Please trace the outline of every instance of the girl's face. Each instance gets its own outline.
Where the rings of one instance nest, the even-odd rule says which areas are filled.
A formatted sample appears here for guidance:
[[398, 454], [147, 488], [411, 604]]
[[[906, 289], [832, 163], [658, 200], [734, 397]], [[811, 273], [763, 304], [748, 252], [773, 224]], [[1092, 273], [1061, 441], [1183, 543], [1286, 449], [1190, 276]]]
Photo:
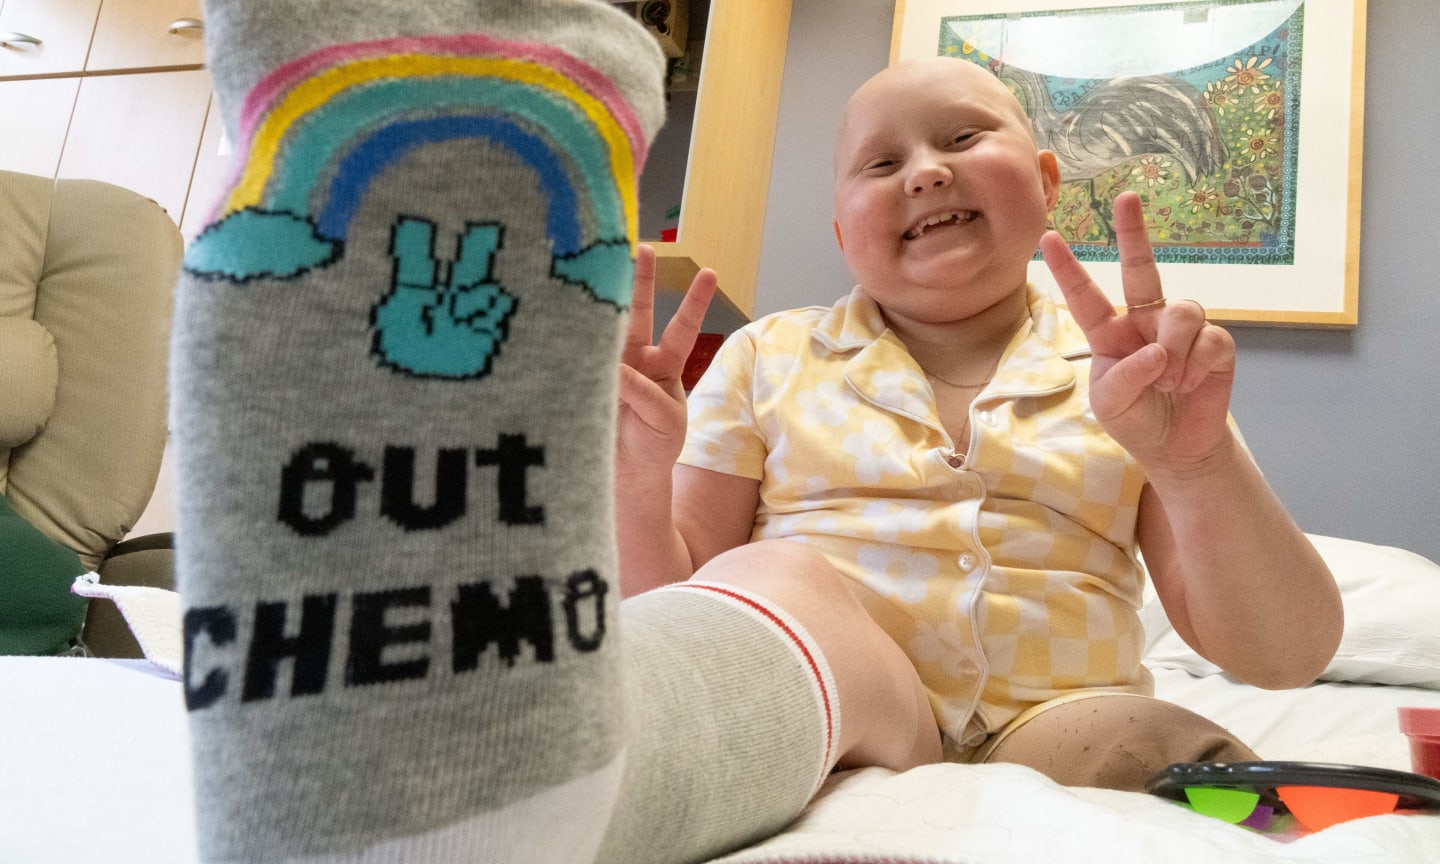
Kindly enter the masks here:
[[878, 74], [858, 90], [848, 106], [837, 145], [834, 206], [836, 228], [846, 260], [858, 281], [886, 312], [932, 323], [964, 319], [1000, 301], [1027, 284], [1027, 269], [1054, 203], [1059, 181], [1055, 157], [1048, 151], [1036, 151], [1028, 120], [1016, 100], [997, 78], [968, 61], [937, 57], [903, 63]]

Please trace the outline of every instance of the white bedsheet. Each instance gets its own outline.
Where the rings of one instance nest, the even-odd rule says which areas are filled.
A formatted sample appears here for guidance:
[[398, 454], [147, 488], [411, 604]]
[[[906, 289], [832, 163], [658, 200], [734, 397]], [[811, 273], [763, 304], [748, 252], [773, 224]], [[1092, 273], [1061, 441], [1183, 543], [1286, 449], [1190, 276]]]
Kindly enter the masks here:
[[[1147, 795], [1061, 787], [1026, 769], [1010, 766], [938, 765], [900, 774], [873, 769], [837, 775], [797, 823], [782, 835], [721, 860], [727, 862], [933, 862], [939, 864], [1025, 864], [1029, 862], [1146, 862], [1224, 864], [1279, 861], [1336, 864], [1433, 864], [1440, 861], [1440, 815], [1388, 815], [1350, 822], [1286, 843], [1191, 813], [1187, 809]], [[42, 864], [96, 861], [111, 864], [190, 864], [195, 860], [187, 731], [179, 684], [143, 662], [0, 657], [0, 863]], [[1157, 669], [1157, 694], [1200, 711], [1228, 727], [1267, 758], [1348, 762], [1406, 769], [1409, 751], [1395, 724], [1396, 705], [1440, 705], [1440, 691], [1333, 684], [1280, 693], [1258, 691], [1215, 676], [1197, 679], [1177, 670]]]
[[[781, 835], [721, 860], [726, 864], [774, 862], [913, 862], [917, 864], [1031, 864], [1162, 862], [1166, 864], [1249, 864], [1253, 862], [1304, 862], [1332, 864], [1433, 864], [1440, 861], [1440, 814], [1387, 815], [1351, 821], [1308, 836], [1283, 841], [1190, 812], [1187, 808], [1144, 794], [1060, 787], [1034, 772], [1015, 766], [935, 765], [898, 774], [881, 769], [854, 771], [833, 777], [800, 819]], [[1180, 670], [1156, 668], [1156, 695], [1202, 713], [1229, 729], [1266, 759], [1334, 762], [1409, 770], [1408, 742], [1398, 730], [1395, 707], [1402, 705], [1440, 706], [1440, 690], [1326, 683], [1295, 691], [1262, 691], [1217, 675], [1197, 679]]]
[[62, 658], [0, 657], [0, 861], [4, 864], [67, 864], [85, 862], [116, 864], [191, 864], [196, 860], [187, 726], [180, 683], [147, 662]]
[[1263, 862], [1303, 862], [1314, 864], [1431, 864], [1440, 859], [1440, 815], [1386, 815], [1344, 823], [1289, 843], [1281, 842], [1192, 812], [1183, 807], [1149, 795], [1058, 786], [1032, 771], [1016, 766], [931, 765], [899, 774], [869, 768], [836, 777], [789, 830], [748, 850], [720, 859], [725, 864], [773, 862], [829, 862], [939, 864], [1196, 864], [1259, 864]]

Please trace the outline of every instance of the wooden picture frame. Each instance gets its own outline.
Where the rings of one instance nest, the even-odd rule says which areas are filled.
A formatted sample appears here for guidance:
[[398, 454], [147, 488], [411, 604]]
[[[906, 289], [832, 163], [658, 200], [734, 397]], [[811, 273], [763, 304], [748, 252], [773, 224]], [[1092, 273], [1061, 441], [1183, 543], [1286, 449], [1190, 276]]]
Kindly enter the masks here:
[[[1109, 201], [1126, 188], [1141, 193], [1167, 296], [1196, 298], [1216, 322], [1299, 327], [1350, 327], [1357, 324], [1366, 0], [896, 0], [891, 60], [945, 53], [989, 67], [1014, 90], [1031, 116], [1040, 144], [1060, 154], [1063, 189], [1052, 220], [1114, 303], [1121, 304], [1119, 267], [1108, 220]], [[1031, 279], [1060, 298], [1053, 279], [1039, 256], [1030, 268]]]

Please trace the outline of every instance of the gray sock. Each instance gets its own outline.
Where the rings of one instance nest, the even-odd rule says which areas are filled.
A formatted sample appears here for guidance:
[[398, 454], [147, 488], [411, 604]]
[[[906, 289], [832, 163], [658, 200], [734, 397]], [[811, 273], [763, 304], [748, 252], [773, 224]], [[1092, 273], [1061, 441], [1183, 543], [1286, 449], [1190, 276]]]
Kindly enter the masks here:
[[797, 817], [837, 762], [841, 720], [835, 685], [825, 658], [799, 623], [755, 595], [721, 584], [687, 582], [633, 597], [620, 606], [626, 666], [627, 752], [621, 799], [601, 850], [600, 861], [615, 864], [683, 864], [708, 860], [775, 833]]
[[236, 158], [236, 172], [207, 229], [190, 247], [178, 290], [171, 384], [179, 479], [178, 576], [185, 606], [186, 696], [192, 726], [200, 849], [204, 860], [589, 861], [609, 819], [623, 765], [612, 497], [615, 372], [632, 274], [635, 178], [662, 115], [660, 52], [637, 24], [596, 0], [441, 0], [432, 3], [239, 0], [205, 3], [209, 60]]

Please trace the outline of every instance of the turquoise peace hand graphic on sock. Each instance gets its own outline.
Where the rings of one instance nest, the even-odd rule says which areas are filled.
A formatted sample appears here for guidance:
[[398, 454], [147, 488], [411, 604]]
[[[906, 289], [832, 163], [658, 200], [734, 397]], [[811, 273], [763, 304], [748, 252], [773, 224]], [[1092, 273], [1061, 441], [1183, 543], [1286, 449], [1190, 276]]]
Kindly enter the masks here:
[[392, 289], [372, 310], [374, 333], [372, 349], [383, 365], [417, 376], [456, 379], [485, 377], [505, 338], [510, 320], [518, 301], [492, 278], [495, 257], [503, 238], [503, 227], [493, 224], [471, 224], [459, 238], [457, 255], [452, 265], [440, 261], [434, 256], [435, 224], [425, 219], [401, 216], [392, 230], [391, 253], [394, 261]]

